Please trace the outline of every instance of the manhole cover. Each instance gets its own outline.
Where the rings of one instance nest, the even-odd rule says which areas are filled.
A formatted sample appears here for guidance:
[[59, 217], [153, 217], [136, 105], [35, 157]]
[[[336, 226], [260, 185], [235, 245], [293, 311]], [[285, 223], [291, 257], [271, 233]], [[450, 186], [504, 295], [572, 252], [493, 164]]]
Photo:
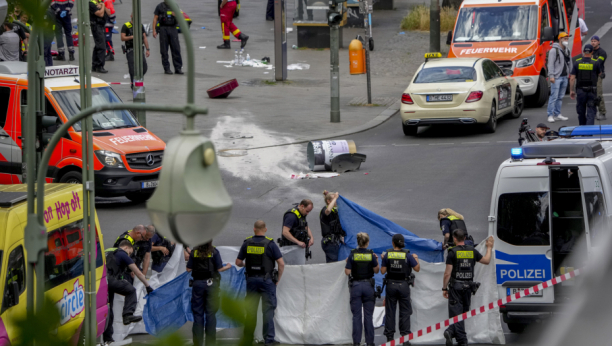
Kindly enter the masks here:
[[248, 155], [247, 150], [241, 149], [222, 149], [218, 151], [218, 155], [224, 157], [237, 157], [244, 156]]

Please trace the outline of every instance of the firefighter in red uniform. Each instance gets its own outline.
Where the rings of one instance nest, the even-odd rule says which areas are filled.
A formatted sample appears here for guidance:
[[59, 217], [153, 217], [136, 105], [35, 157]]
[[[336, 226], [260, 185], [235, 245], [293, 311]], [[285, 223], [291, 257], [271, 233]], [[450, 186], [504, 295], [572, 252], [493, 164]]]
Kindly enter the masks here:
[[241, 48], [244, 48], [246, 44], [249, 37], [241, 32], [234, 24], [233, 21], [235, 10], [236, 12], [237, 5], [235, 0], [223, 0], [220, 5], [220, 17], [223, 37], [224, 43], [216, 47], [219, 49], [231, 49], [230, 42], [230, 31], [236, 38], [241, 40]]

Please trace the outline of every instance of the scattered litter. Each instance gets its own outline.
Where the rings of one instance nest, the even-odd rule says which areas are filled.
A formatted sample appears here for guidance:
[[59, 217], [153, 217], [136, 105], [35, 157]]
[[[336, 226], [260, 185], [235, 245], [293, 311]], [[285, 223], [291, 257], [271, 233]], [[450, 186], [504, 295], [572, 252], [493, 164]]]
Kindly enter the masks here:
[[203, 49], [207, 48], [205, 47], [207, 46], [201, 46], [198, 48]]
[[264, 74], [269, 74], [269, 72], [264, 72]]
[[230, 80], [215, 86], [207, 90], [207, 92], [210, 98], [227, 98], [235, 88], [237, 88], [239, 85], [236, 79], [231, 79], [233, 80]]
[[260, 60], [264, 63], [270, 63], [270, 59], [269, 57], [265, 57]]
[[311, 65], [302, 63], [297, 63], [295, 64], [291, 64], [287, 66], [287, 70], [307, 70], [311, 67], [309, 66]]
[[115, 26], [112, 28], [117, 29], [118, 29], [118, 26]]
[[207, 29], [205, 27], [201, 27], [201, 29]]
[[238, 135], [234, 136], [230, 136], [227, 138], [238, 139], [251, 139], [254, 137], [252, 136], [241, 135]]
[[400, 35], [404, 35], [406, 33], [404, 32], [399, 32]]
[[74, 18], [70, 21], [73, 23], [78, 23], [78, 18]]
[[130, 75], [128, 74], [124, 74], [123, 77], [125, 79], [129, 79], [130, 77]]
[[364, 173], [364, 175], [368, 175], [370, 173]]
[[293, 31], [293, 28], [288, 28], [287, 27], [286, 32], [289, 33]]
[[340, 175], [339, 173], [301, 173], [297, 174], [291, 174], [289, 178], [292, 179], [308, 179], [327, 178], [331, 178], [336, 177]]
[[114, 34], [119, 34], [119, 31], [115, 29], [113, 29], [112, 32]]
[[251, 190], [251, 188], [247, 188], [247, 190]]
[[269, 70], [274, 69], [274, 66], [267, 64], [261, 60], [253, 59], [249, 60], [245, 60], [241, 65], [237, 65], [234, 61], [217, 61], [217, 63], [225, 64], [224, 66], [228, 68], [230, 68], [234, 66], [251, 67], [260, 68], [264, 68]]
[[293, 45], [292, 48], [292, 49], [296, 49], [299, 47], [297, 45]]

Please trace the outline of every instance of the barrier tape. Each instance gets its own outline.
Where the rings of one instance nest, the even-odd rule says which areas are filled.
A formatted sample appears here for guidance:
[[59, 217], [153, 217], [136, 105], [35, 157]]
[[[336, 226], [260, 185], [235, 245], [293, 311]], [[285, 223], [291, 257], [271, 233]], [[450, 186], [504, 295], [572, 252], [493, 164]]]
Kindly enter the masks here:
[[470, 318], [501, 306], [526, 296], [540, 291], [580, 275], [580, 269], [575, 270], [532, 287], [508, 296], [504, 298], [464, 313], [418, 331], [380, 345], [381, 346], [399, 346], [405, 342], [433, 332]]
[[[133, 83], [125, 82], [111, 82], [107, 84], [114, 85], [130, 85]], [[133, 86], [140, 87], [144, 86], [144, 82], [135, 82]]]

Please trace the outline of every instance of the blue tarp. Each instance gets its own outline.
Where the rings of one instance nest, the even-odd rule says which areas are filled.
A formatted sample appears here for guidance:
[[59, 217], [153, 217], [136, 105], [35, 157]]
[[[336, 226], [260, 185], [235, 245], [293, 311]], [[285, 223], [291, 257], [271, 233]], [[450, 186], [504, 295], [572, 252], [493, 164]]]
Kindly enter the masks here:
[[[364, 232], [368, 233], [370, 240], [369, 249], [373, 250], [379, 257], [383, 252], [392, 247], [392, 236], [396, 234], [402, 234], [405, 239], [405, 248], [418, 255], [420, 260], [432, 263], [443, 262], [444, 258], [442, 246], [440, 242], [430, 239], [421, 238], [398, 225], [341, 196], [337, 201], [340, 220], [343, 228], [347, 234], [345, 238], [345, 244], [341, 246], [339, 254], [339, 259], [343, 260], [347, 258], [351, 250], [357, 248], [356, 233]], [[377, 285], [382, 286], [382, 281], [383, 275], [377, 274], [375, 277]]]
[[[144, 307], [143, 318], [147, 333], [158, 337], [162, 335], [174, 332], [184, 325], [188, 321], [194, 322], [191, 307], [191, 299], [192, 289], [189, 285], [189, 281], [192, 277], [190, 272], [185, 272], [166, 284], [158, 288], [146, 297], [147, 301]], [[244, 274], [244, 268], [237, 269], [235, 266], [221, 273], [221, 289], [236, 299], [242, 299], [246, 293], [246, 282]], [[217, 314], [217, 328], [235, 328], [239, 326], [226, 317], [219, 311]]]

